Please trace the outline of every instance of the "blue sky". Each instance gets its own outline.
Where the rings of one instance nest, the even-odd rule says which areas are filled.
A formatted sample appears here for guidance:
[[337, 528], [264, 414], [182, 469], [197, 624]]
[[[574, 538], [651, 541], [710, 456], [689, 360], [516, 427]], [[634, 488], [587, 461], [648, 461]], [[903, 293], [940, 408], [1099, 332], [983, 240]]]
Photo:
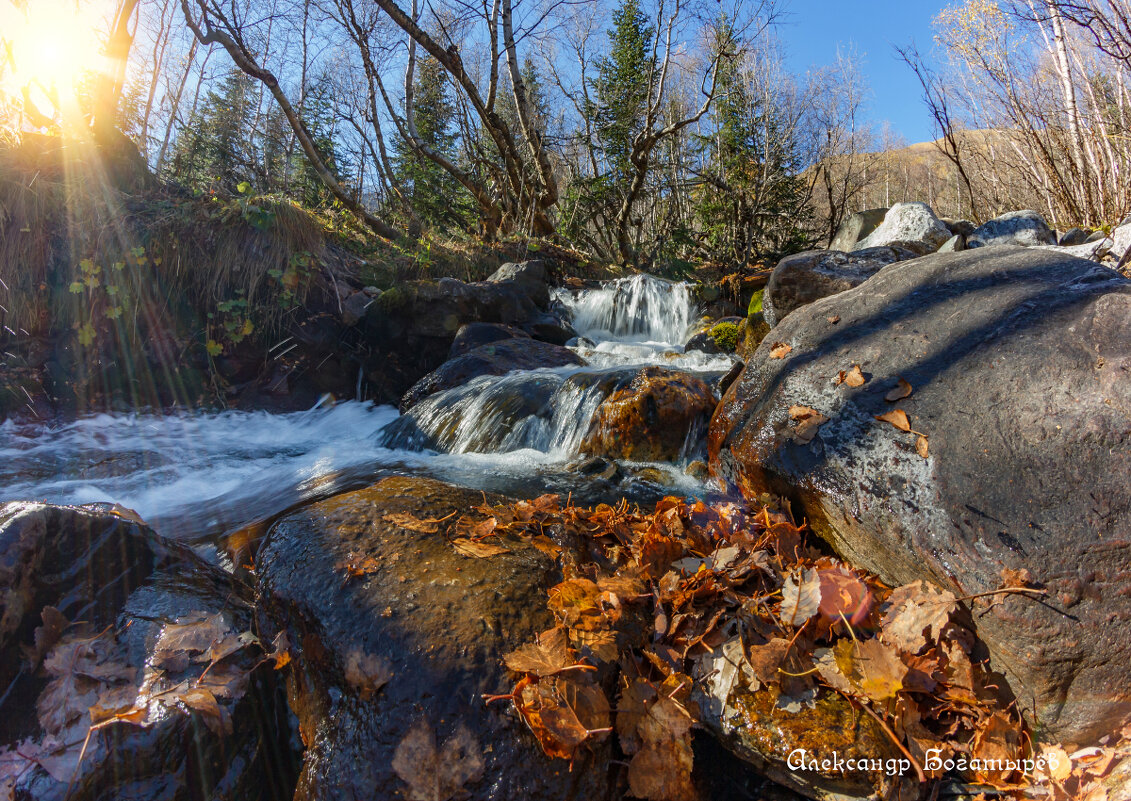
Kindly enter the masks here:
[[778, 32], [786, 47], [790, 68], [797, 72], [834, 61], [837, 47], [853, 47], [863, 60], [863, 70], [871, 89], [869, 116], [878, 122], [885, 120], [910, 143], [932, 139], [931, 119], [921, 100], [921, 89], [913, 73], [894, 52], [894, 46], [915, 42], [924, 54], [930, 55], [932, 43], [931, 19], [949, 2], [941, 0], [789, 0], [784, 5], [786, 14]]

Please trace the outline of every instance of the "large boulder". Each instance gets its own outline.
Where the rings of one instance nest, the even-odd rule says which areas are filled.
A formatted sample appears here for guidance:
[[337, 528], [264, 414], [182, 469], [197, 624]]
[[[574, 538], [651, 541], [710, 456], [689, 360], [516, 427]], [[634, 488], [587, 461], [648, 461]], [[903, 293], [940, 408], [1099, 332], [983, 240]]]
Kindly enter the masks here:
[[708, 383], [687, 373], [662, 367], [648, 367], [639, 370], [628, 384], [618, 389], [605, 399], [599, 407], [581, 447], [582, 453], [638, 461], [675, 461], [693, 450], [704, 432], [706, 423], [715, 407], [716, 400]]
[[370, 353], [364, 366], [379, 401], [396, 402], [413, 384], [445, 361], [458, 331], [463, 325], [474, 322], [497, 323], [519, 327], [546, 319], [531, 286], [514, 280], [467, 283], [450, 278], [443, 278], [438, 281], [417, 281], [404, 283], [384, 292], [366, 307], [365, 318], [359, 326], [363, 343]]
[[488, 282], [497, 283], [512, 282], [519, 285], [540, 305], [545, 306], [549, 301], [550, 295], [545, 264], [542, 260], [530, 260], [525, 262], [504, 264], [487, 279]]
[[1015, 245], [1029, 246], [1057, 244], [1056, 234], [1048, 225], [1040, 214], [1031, 210], [1020, 210], [1001, 215], [983, 224], [974, 230], [967, 239], [967, 247], [974, 248], [992, 246]]
[[[862, 286], [815, 302], [787, 318], [768, 338], [792, 350], [764, 343], [720, 403], [709, 432], [711, 470], [753, 497], [766, 490], [789, 495], [817, 533], [845, 557], [895, 586], [924, 577], [965, 598], [994, 591], [1020, 574], [1037, 592], [1009, 592], [974, 601], [980, 634], [991, 649], [994, 669], [1004, 670], [1024, 712], [1040, 737], [1085, 743], [1116, 730], [1131, 711], [1131, 688], [1125, 680], [1131, 659], [1131, 598], [1126, 591], [1131, 558], [1131, 283], [1101, 265], [1038, 249], [996, 248], [935, 255], [884, 269]], [[829, 419], [813, 437], [791, 429], [790, 408], [807, 405]], [[910, 434], [875, 418], [898, 408], [910, 416]], [[858, 363], [867, 382], [857, 387], [833, 379]], [[910, 384], [910, 396], [891, 404], [884, 397], [896, 389], [901, 378]]]
[[515, 338], [482, 345], [446, 362], [414, 384], [402, 398], [400, 404], [401, 411], [405, 412], [425, 398], [437, 392], [459, 386], [478, 376], [489, 375], [501, 376], [513, 371], [568, 366], [583, 366], [587, 363], [573, 351], [565, 347], [526, 338]]
[[544, 757], [534, 737], [502, 701], [487, 705], [483, 697], [508, 693], [513, 685], [501, 657], [555, 624], [546, 604], [546, 590], [561, 579], [554, 559], [529, 544], [507, 542], [508, 552], [481, 559], [458, 552], [435, 522], [484, 503], [484, 495], [421, 478], [394, 477], [361, 490], [310, 505], [276, 523], [256, 556], [264, 630], [284, 632], [296, 651], [289, 683], [291, 701], [306, 748], [295, 801], [414, 798], [515, 799], [600, 799], [608, 796], [607, 745], [573, 764]]
[[809, 251], [783, 258], [775, 268], [764, 292], [762, 311], [766, 323], [774, 327], [789, 313], [820, 298], [848, 290], [862, 283], [888, 264], [915, 258], [922, 255], [901, 245], [874, 247], [849, 253], [837, 251]]
[[485, 345], [517, 338], [529, 339], [530, 335], [526, 332], [513, 326], [494, 323], [485, 323], [476, 322], [463, 325], [458, 331], [449, 351], [449, 360], [454, 359], [470, 351]]
[[872, 233], [883, 221], [888, 211], [888, 208], [876, 208], [853, 213], [841, 223], [835, 235], [829, 244], [829, 249], [839, 251], [851, 251], [858, 242]]
[[952, 236], [950, 229], [934, 213], [929, 205], [919, 202], [901, 202], [893, 205], [888, 211], [882, 223], [870, 234], [856, 243], [853, 250], [861, 250], [886, 245], [899, 244], [906, 245], [910, 243], [919, 245], [927, 252], [933, 252]]
[[[22, 661], [16, 678], [4, 675], [3, 719], [0, 723], [0, 797], [32, 801], [93, 801], [123, 797], [140, 801], [264, 801], [291, 797], [297, 772], [288, 742], [286, 708], [273, 672], [251, 632], [252, 599], [248, 588], [181, 546], [164, 542], [134, 516], [121, 510], [12, 503], [0, 507], [4, 613], [3, 669]], [[202, 654], [229, 637], [214, 665]], [[92, 721], [119, 716], [91, 729]]]

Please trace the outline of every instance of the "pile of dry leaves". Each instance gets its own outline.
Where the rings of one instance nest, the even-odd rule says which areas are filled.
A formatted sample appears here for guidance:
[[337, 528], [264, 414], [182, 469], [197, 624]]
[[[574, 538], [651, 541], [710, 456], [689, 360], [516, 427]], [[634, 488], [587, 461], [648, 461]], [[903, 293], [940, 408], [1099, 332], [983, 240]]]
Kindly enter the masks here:
[[785, 512], [665, 498], [648, 514], [623, 503], [581, 509], [550, 495], [496, 507], [486, 502], [458, 520], [399, 520], [398, 524], [445, 531], [461, 553], [486, 558], [507, 551], [507, 542], [518, 538], [562, 557], [565, 580], [549, 590], [548, 604], [559, 624], [504, 658], [517, 680], [512, 693], [492, 700], [509, 700], [549, 756], [571, 759], [590, 743], [616, 735], [627, 761], [631, 794], [656, 801], [693, 797], [691, 731], [700, 719], [694, 670], [698, 658], [727, 646], [753, 689], [770, 686], [777, 691], [779, 707], [799, 708], [820, 693], [839, 692], [859, 711], [873, 717], [924, 784], [946, 777], [989, 792], [1051, 798], [1106, 799], [1102, 781], [1123, 753], [1116, 746], [1068, 754], [1056, 747], [1034, 747], [1000, 676], [990, 673], [971, 623], [970, 610], [1008, 593], [1041, 594], [1024, 571], [1004, 573], [1002, 589], [965, 599], [923, 581], [892, 589], [807, 543], [804, 529]]

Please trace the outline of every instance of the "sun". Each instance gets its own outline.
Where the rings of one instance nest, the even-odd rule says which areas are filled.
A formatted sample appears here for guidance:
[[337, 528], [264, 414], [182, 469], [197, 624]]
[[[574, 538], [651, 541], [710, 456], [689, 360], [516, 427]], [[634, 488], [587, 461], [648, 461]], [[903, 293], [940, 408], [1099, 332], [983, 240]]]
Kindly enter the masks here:
[[64, 113], [75, 104], [78, 90], [89, 73], [107, 69], [98, 31], [103, 22], [94, 6], [70, 0], [31, 0], [20, 7], [11, 0], [0, 0], [0, 90], [16, 95], [25, 93], [45, 112], [50, 109]]

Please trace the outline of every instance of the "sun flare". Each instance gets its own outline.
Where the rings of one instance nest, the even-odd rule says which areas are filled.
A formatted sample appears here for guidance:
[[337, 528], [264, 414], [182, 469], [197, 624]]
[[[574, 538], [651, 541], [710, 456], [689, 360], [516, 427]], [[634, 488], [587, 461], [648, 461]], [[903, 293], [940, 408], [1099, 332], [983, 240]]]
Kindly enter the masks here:
[[105, 60], [98, 31], [102, 21], [95, 6], [70, 0], [35, 0], [26, 4], [26, 8], [17, 7], [11, 0], [0, 0], [0, 90], [18, 94], [27, 91], [32, 99], [45, 110], [53, 107], [61, 111], [72, 104], [85, 76], [91, 72], [103, 70]]

